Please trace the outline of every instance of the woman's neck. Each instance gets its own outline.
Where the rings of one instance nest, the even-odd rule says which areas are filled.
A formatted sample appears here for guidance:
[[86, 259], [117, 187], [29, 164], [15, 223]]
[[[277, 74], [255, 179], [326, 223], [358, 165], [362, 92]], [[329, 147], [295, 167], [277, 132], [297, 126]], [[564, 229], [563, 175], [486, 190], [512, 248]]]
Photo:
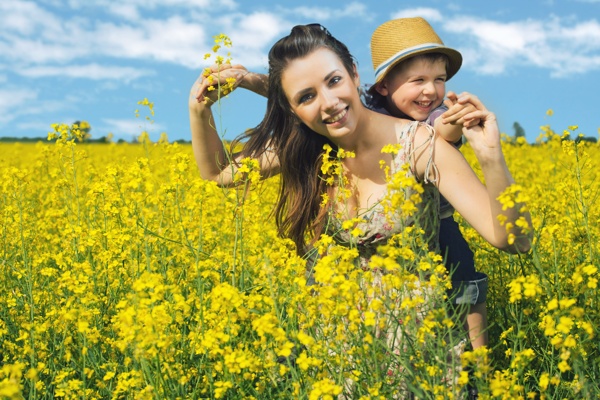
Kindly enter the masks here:
[[358, 112], [358, 122], [354, 131], [350, 134], [333, 142], [339, 147], [345, 150], [354, 152], [356, 156], [370, 154], [374, 151], [379, 152], [384, 145], [391, 143], [395, 140], [394, 130], [391, 126], [398, 120], [364, 108]]

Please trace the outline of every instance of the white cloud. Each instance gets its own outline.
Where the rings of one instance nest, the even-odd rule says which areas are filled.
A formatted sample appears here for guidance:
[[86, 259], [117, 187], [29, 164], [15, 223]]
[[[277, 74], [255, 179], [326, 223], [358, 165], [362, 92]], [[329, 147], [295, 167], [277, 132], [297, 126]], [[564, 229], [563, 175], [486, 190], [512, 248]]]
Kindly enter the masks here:
[[552, 77], [562, 77], [577, 73], [583, 73], [600, 69], [600, 25], [596, 20], [580, 21], [575, 25], [557, 17], [546, 21], [526, 20], [511, 22], [501, 22], [472, 17], [458, 17], [444, 20], [443, 27], [445, 31], [456, 35], [456, 41], [447, 39], [445, 34], [440, 34], [446, 43], [458, 48], [464, 55], [465, 66], [483, 74], [501, 74], [513, 67], [529, 66], [549, 70]]
[[[0, 3], [0, 64], [5, 71], [33, 77], [63, 76], [87, 79], [103, 79], [130, 82], [152, 73], [150, 69], [133, 68], [132, 62], [156, 61], [197, 69], [205, 65], [204, 54], [211, 52], [212, 36], [221, 32], [227, 33], [233, 41], [232, 59], [251, 68], [264, 68], [268, 47], [298, 20], [324, 22], [352, 18], [369, 19], [370, 8], [357, 0], [339, 8], [302, 6], [285, 9], [280, 6], [273, 10], [244, 14], [235, 12], [239, 5], [233, 0], [219, 2], [219, 12], [215, 14], [209, 0], [131, 0], [125, 3], [106, 0], [89, 1], [85, 0], [40, 0], [36, 2], [13, 0]], [[460, 50], [465, 57], [465, 66], [483, 74], [502, 74], [512, 67], [527, 66], [548, 70], [553, 77], [598, 70], [600, 62], [600, 25], [596, 19], [580, 20], [557, 17], [546, 20], [497, 21], [463, 14], [447, 15], [430, 6], [398, 10], [392, 18], [420, 15], [436, 25], [436, 30], [447, 44]]]
[[462, 17], [445, 23], [444, 27], [448, 31], [467, 35], [467, 40], [472, 40], [488, 54], [493, 54], [504, 58], [512, 55], [523, 54], [530, 47], [534, 44], [544, 40], [544, 35], [540, 22], [528, 21], [524, 23], [504, 23], [493, 21], [479, 20], [472, 17]]
[[[72, 108], [73, 104], [79, 104], [82, 102], [80, 98], [69, 94], [61, 96], [60, 101], [50, 98], [45, 98], [37, 88], [12, 86], [0, 88], [0, 136], [29, 137], [44, 137], [51, 130], [50, 124], [58, 122], [55, 118], [67, 109]], [[50, 119], [44, 120], [39, 117], [43, 115], [53, 115]], [[76, 119], [68, 120], [70, 123]]]
[[106, 66], [93, 63], [92, 64], [82, 65], [54, 66], [44, 66], [25, 68], [17, 72], [24, 76], [36, 78], [47, 77], [65, 76], [71, 78], [79, 78], [95, 80], [117, 80], [127, 82], [144, 76], [153, 75], [154, 71], [130, 67]]
[[421, 17], [425, 19], [429, 22], [437, 22], [443, 19], [442, 15], [439, 10], [434, 8], [422, 7], [417, 8], [405, 9], [393, 13], [391, 16], [391, 19], [405, 18], [416, 17]]
[[[0, 6], [0, 63], [4, 61], [16, 70], [26, 66], [55, 66], [64, 65], [79, 60], [106, 56], [114, 58], [113, 63], [123, 64], [124, 60], [152, 59], [192, 67], [198, 66], [197, 58], [201, 58], [203, 51], [209, 46], [204, 24], [189, 20], [189, 15], [173, 15], [163, 19], [139, 18], [132, 20], [87, 19], [70, 10], [61, 16], [55, 15], [37, 5], [21, 1], [14, 1], [14, 7], [9, 7], [3, 2]], [[120, 13], [128, 18], [134, 17], [137, 11], [133, 8], [120, 7]], [[183, 6], [185, 2], [178, 0], [170, 0], [168, 4], [179, 4]], [[72, 2], [74, 6], [80, 7], [85, 5]], [[205, 3], [196, 1], [198, 7]], [[99, 15], [104, 10], [98, 10]]]
[[61, 61], [67, 62], [90, 51], [83, 40], [83, 33], [87, 26], [86, 22], [82, 19], [64, 20], [35, 4], [19, 1], [13, 1], [9, 7], [6, 3], [0, 3], [0, 61], [6, 59], [18, 68], [23, 64], [30, 64]]
[[[194, 8], [214, 10], [216, 3], [212, 0], [129, 0], [129, 2], [141, 7], [159, 8], [170, 7]], [[233, 0], [219, 0], [218, 4], [218, 11], [223, 12], [227, 10], [231, 10], [237, 8], [237, 3]], [[112, 3], [112, 0], [107, 0], [107, 3]], [[79, 0], [86, 3], [88, 0]]]
[[[288, 33], [290, 28], [291, 23], [277, 14], [265, 12], [257, 12], [248, 15], [240, 14], [235, 14], [216, 21], [216, 25], [223, 27], [217, 32], [227, 32], [232, 41], [233, 47], [230, 49], [232, 54], [232, 61], [235, 63], [240, 63], [250, 68], [261, 68], [266, 66], [268, 48], [281, 36]], [[198, 57], [196, 67], [204, 66], [207, 62]], [[210, 53], [210, 47], [205, 50]]]
[[[61, 68], [65, 65], [82, 60], [85, 65], [100, 57], [110, 58], [101, 61], [113, 72], [104, 74], [111, 79], [117, 76], [131, 80], [143, 75], [118, 72], [126, 71], [124, 64], [136, 60], [152, 60], [180, 65], [195, 69], [205, 64], [203, 57], [213, 46], [212, 36], [221, 32], [227, 32], [233, 39], [238, 61], [244, 60], [250, 67], [263, 66], [267, 48], [290, 24], [276, 14], [267, 12], [247, 14], [228, 13], [218, 18], [201, 12], [209, 2], [197, 1], [188, 4], [188, 0], [153, 1], [147, 7], [177, 5], [181, 8], [186, 5], [195, 9], [179, 16], [169, 9], [169, 16], [161, 19], [140, 16], [137, 6], [143, 4], [147, 10], [146, 1], [137, 1], [121, 5], [110, 2], [105, 5], [116, 15], [121, 15], [120, 19], [99, 17], [92, 20], [67, 13], [59, 18], [39, 6], [23, 2], [14, 2], [18, 6], [13, 8], [0, 5], [0, 23], [0, 48], [0, 63], [6, 61], [7, 67], [18, 73], [25, 68], [30, 76], [59, 75], [62, 69], [65, 76], [88, 77], [78, 68]], [[71, 6], [77, 8], [89, 7], [103, 3], [71, 1]], [[236, 2], [228, 1], [229, 8], [236, 8]], [[100, 71], [96, 71], [94, 76], [101, 77]]]
[[344, 8], [338, 18], [348, 18], [346, 17], [360, 18], [370, 20], [372, 19], [372, 14], [369, 10], [368, 6], [364, 4], [356, 2], [353, 2]]
[[308, 23], [313, 22], [318, 22], [323, 23], [327, 21], [349, 18], [359, 18], [368, 20], [372, 19], [372, 14], [369, 10], [368, 6], [359, 2], [353, 2], [344, 6], [343, 8], [313, 7], [302, 6], [289, 9], [287, 8], [281, 8], [281, 11], [296, 18], [309, 19]]
[[[234, 61], [243, 63], [250, 68], [264, 65], [267, 49], [280, 34], [287, 29], [289, 23], [275, 14], [264, 12], [248, 14], [232, 14], [219, 18], [212, 19], [210, 26], [189, 21], [180, 16], [174, 16], [164, 20], [146, 20], [139, 26], [123, 24], [101, 23], [94, 34], [99, 54], [120, 59], [144, 60], [149, 59], [176, 64], [195, 69], [205, 65], [204, 54], [212, 52], [213, 36], [225, 31], [232, 40]], [[208, 19], [208, 16], [200, 15], [196, 18]]]
[[165, 20], [147, 19], [140, 26], [110, 23], [99, 23], [89, 40], [93, 43], [97, 54], [118, 58], [131, 59], [151, 59], [192, 67], [197, 65], [194, 59], [201, 58], [204, 44], [207, 40], [207, 36], [204, 30], [199, 24], [186, 21], [180, 16], [174, 16]]
[[38, 137], [42, 138], [47, 137], [47, 134], [52, 131], [51, 124], [37, 120], [35, 121], [20, 122], [14, 125], [20, 133], [16, 134], [5, 133], [9, 136], [22, 137], [23, 133], [26, 133], [26, 137]]
[[592, 20], [583, 22], [576, 26], [571, 29], [566, 29], [558, 33], [559, 37], [560, 36], [564, 35], [565, 40], [575, 40], [579, 44], [585, 44], [592, 48], [600, 48], [600, 44], [597, 39], [600, 39], [600, 24], [595, 20]]
[[120, 17], [130, 21], [141, 18], [138, 9], [135, 5], [131, 4], [116, 3], [112, 3], [108, 8], [109, 12], [118, 17]]
[[[416, 7], [397, 11], [391, 15], [392, 19], [420, 16], [437, 25], [435, 29], [445, 43], [460, 50], [464, 57], [464, 66], [482, 74], [504, 74], [509, 68], [526, 66], [549, 70], [552, 77], [561, 77], [600, 69], [600, 25], [596, 19], [585, 20], [568, 17], [553, 17], [545, 20], [531, 19], [516, 21], [497, 21], [469, 15], [452, 15], [442, 14], [438, 9], [427, 7]], [[600, 2], [600, 0], [578, 0], [589, 2]]]
[[[32, 103], [38, 98], [38, 93], [34, 90], [30, 90], [22, 88], [0, 88], [0, 124], [6, 124], [25, 112], [21, 111], [31, 109]], [[2, 132], [3, 135], [11, 135], [11, 132]]]
[[[139, 12], [139, 9], [147, 10], [164, 9], [170, 10], [177, 9], [191, 9], [210, 10], [215, 8], [215, 2], [210, 0], [128, 0], [126, 5], [120, 4], [112, 0], [97, 0], [93, 1], [85, 0], [68, 0], [68, 6], [75, 9], [92, 8], [102, 8], [115, 15], [122, 15], [125, 10], [125, 16], [130, 15], [131, 11]], [[219, 12], [234, 10], [238, 7], [237, 3], [233, 0], [219, 0], [218, 5]]]
[[[105, 0], [91, 2], [82, 0], [67, 0], [59, 4], [46, 1], [38, 4], [15, 0], [10, 7], [4, 3], [0, 8], [0, 62], [6, 61], [13, 72], [32, 77], [59, 76], [99, 79], [121, 79], [129, 82], [149, 72], [135, 72], [125, 64], [137, 60], [152, 60], [180, 65], [194, 70], [206, 64], [202, 57], [212, 49], [212, 36], [221, 32], [228, 33], [234, 44], [233, 52], [234, 62], [244, 63], [250, 68], [265, 67], [267, 48], [293, 24], [280, 14], [293, 15], [294, 19], [304, 16], [322, 20], [349, 18], [363, 18], [369, 14], [367, 6], [359, 2], [352, 2], [341, 8], [321, 8], [299, 7], [283, 12], [264, 11], [247, 14], [223, 12], [239, 7], [235, 1], [230, 0], [219, 2], [219, 14], [215, 15], [208, 0], [130, 0], [126, 4]], [[61, 6], [61, 15], [51, 12]], [[65, 67], [77, 63], [84, 65]], [[159, 11], [164, 17], [156, 17]], [[97, 64], [106, 65], [102, 69]], [[107, 13], [113, 17], [105, 18]]]
[[152, 124], [146, 123], [146, 121], [142, 119], [112, 119], [108, 118], [102, 120], [102, 125], [98, 129], [98, 136], [104, 136], [111, 132], [116, 137], [130, 139], [139, 136], [143, 131], [147, 131], [152, 140], [157, 140], [165, 129], [162, 125], [156, 123]]
[[27, 35], [32, 34], [37, 31], [37, 27], [41, 27], [51, 29], [54, 23], [58, 22], [54, 15], [40, 7], [35, 3], [20, 1], [12, 1], [8, 2], [0, 2], [0, 38], [2, 39], [11, 34], [18, 34]]

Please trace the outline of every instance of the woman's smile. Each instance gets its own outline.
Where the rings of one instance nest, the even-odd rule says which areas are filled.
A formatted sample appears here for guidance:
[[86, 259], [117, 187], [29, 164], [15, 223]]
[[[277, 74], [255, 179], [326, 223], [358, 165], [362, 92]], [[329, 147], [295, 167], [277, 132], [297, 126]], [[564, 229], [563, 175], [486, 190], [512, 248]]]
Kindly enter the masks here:
[[343, 124], [343, 122], [345, 122], [345, 118], [348, 114], [348, 107], [346, 107], [339, 112], [333, 116], [328, 118], [323, 121], [326, 124], [330, 125], [339, 122], [339, 125]]

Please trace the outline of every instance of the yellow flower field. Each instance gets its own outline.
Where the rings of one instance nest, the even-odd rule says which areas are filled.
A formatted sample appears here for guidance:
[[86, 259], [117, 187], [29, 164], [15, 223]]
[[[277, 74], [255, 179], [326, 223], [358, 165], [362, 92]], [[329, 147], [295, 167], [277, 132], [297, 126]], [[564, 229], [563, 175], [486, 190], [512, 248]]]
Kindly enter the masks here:
[[[410, 391], [420, 398], [460, 399], [469, 380], [478, 387], [481, 399], [600, 398], [600, 311], [598, 294], [600, 221], [600, 145], [563, 139], [545, 126], [537, 144], [504, 142], [505, 156], [521, 191], [506, 192], [502, 201], [507, 206], [524, 199], [534, 221], [535, 241], [531, 253], [515, 257], [495, 250], [463, 223], [464, 233], [476, 255], [476, 266], [491, 277], [488, 297], [490, 348], [451, 356], [453, 349], [464, 344], [443, 300], [446, 282], [439, 256], [425, 252], [418, 231], [408, 231], [374, 258], [373, 271], [354, 268], [355, 250], [330, 245], [326, 236], [319, 244], [330, 249], [314, 266], [314, 284], [307, 284], [306, 261], [296, 255], [292, 243], [278, 238], [271, 213], [277, 191], [277, 178], [259, 182], [249, 161], [239, 189], [222, 189], [199, 178], [189, 145], [144, 142], [140, 144], [87, 144], [76, 141], [77, 127], [55, 127], [63, 136], [54, 143], [0, 144], [0, 398], [131, 399], [329, 399], [340, 398], [375, 399], [404, 398]], [[478, 170], [467, 144], [461, 150]], [[378, 278], [376, 267], [391, 272]]]

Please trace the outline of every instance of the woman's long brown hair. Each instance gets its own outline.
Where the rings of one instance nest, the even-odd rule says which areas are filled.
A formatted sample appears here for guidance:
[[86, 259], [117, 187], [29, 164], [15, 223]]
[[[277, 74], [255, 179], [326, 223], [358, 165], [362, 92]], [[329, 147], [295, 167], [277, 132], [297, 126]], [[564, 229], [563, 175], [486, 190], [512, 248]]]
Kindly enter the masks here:
[[289, 35], [276, 42], [269, 52], [269, 70], [267, 104], [266, 114], [261, 123], [254, 129], [244, 136], [249, 138], [242, 152], [245, 156], [258, 157], [269, 148], [273, 149], [277, 155], [280, 163], [281, 183], [279, 195], [275, 210], [275, 219], [280, 235], [291, 239], [296, 244], [298, 253], [303, 255], [307, 248], [307, 235], [312, 243], [323, 231], [325, 213], [321, 206], [321, 194], [331, 190], [320, 177], [320, 172], [324, 144], [329, 143], [334, 150], [338, 148], [326, 138], [316, 133], [300, 122], [293, 113], [281, 84], [282, 74], [289, 63], [296, 59], [305, 57], [318, 49], [325, 48], [334, 52], [340, 59], [350, 75], [354, 76], [355, 61], [345, 45], [336, 39], [322, 25], [312, 24], [295, 26]]

